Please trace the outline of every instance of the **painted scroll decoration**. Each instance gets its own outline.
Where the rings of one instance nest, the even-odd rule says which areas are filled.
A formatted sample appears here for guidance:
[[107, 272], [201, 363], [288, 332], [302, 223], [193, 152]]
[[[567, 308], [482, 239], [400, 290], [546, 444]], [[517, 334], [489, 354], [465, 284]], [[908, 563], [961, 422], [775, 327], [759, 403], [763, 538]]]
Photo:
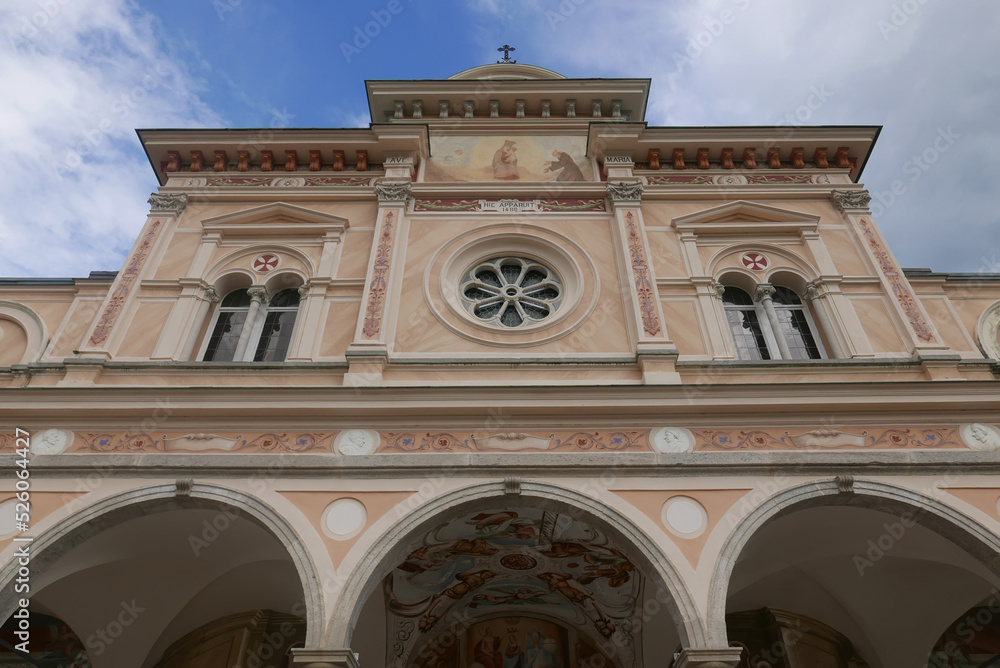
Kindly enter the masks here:
[[125, 303], [134, 283], [138, 277], [147, 258], [154, 240], [163, 221], [155, 219], [150, 226], [142, 241], [122, 274], [106, 308], [94, 330], [90, 339], [90, 345], [100, 345], [106, 341]]
[[637, 222], [632, 211], [626, 211], [625, 216], [625, 224], [630, 257], [644, 331], [649, 336], [656, 336], [660, 334], [661, 328], [654, 299], [652, 283]]
[[365, 338], [370, 339], [377, 338], [380, 332], [387, 289], [387, 284], [386, 280], [389, 270], [395, 231], [395, 211], [386, 211], [384, 218], [375, 257], [372, 278], [369, 288], [369, 295], [366, 310], [363, 331]]

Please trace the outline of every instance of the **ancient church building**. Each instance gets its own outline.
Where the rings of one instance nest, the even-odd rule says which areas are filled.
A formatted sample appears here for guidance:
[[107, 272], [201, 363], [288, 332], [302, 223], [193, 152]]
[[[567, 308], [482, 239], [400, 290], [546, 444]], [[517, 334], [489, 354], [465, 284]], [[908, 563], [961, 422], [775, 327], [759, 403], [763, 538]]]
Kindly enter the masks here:
[[0, 459], [7, 474], [0, 483], [0, 663], [24, 659], [18, 632], [29, 633], [32, 665], [150, 668], [310, 667], [315, 668], [886, 668], [979, 666], [1000, 655], [1000, 275], [903, 270], [877, 227], [861, 177], [880, 127], [657, 127], [646, 124], [649, 79], [571, 79], [529, 64], [479, 66], [442, 80], [366, 82], [372, 124], [366, 129], [140, 130], [138, 134], [160, 186], [121, 270], [80, 278], [0, 279]]

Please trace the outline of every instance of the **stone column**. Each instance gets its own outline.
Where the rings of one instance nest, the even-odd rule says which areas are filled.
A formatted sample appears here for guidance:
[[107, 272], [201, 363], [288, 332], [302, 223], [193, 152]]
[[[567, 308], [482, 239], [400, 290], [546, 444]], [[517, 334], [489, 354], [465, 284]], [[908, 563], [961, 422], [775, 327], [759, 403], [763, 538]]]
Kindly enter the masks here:
[[322, 300], [326, 293], [326, 287], [329, 281], [322, 281], [322, 285], [314, 286], [312, 280], [297, 289], [300, 299], [298, 310], [286, 361], [311, 361], [313, 347], [316, 333], [320, 331], [320, 322]]
[[685, 648], [675, 663], [673, 668], [735, 668], [739, 665], [742, 649], [733, 647], [715, 649], [711, 648]]
[[808, 284], [803, 295], [804, 299], [812, 304], [813, 308], [822, 330], [831, 349], [830, 352], [833, 358], [840, 359], [845, 356], [826, 310], [823, 298], [820, 296], [816, 286], [812, 284]]
[[721, 302], [725, 286], [711, 279], [691, 279], [696, 284], [698, 299], [705, 321], [709, 347], [708, 354], [715, 360], [736, 360], [736, 354], [724, 307], [717, 302]]
[[360, 668], [358, 657], [355, 653], [348, 649], [309, 649], [299, 648], [292, 650], [293, 659], [291, 664], [296, 668]]
[[211, 304], [219, 302], [221, 299], [213, 287], [207, 287], [202, 295], [199, 299], [198, 307], [194, 318], [190, 325], [180, 359], [186, 361], [192, 360], [199, 333], [202, 329], [208, 315]]
[[353, 341], [346, 352], [349, 368], [343, 383], [351, 385], [380, 385], [382, 371], [388, 361], [388, 352], [391, 345], [402, 277], [402, 264], [405, 251], [406, 227], [405, 208], [411, 193], [411, 182], [383, 181], [375, 185], [375, 194], [378, 199], [377, 234], [373, 241], [362, 301], [362, 310]]
[[613, 222], [619, 262], [622, 294], [626, 296], [626, 307], [628, 331], [635, 344], [638, 363], [642, 369], [644, 382], [651, 384], [672, 384], [681, 382], [675, 367], [678, 353], [667, 335], [654, 272], [649, 260], [650, 256], [641, 209], [642, 184], [636, 181], [608, 181], [607, 192], [613, 211]]
[[251, 302], [237, 346], [234, 355], [234, 361], [242, 361], [249, 343], [250, 338], [261, 306], [266, 300], [268, 296], [266, 290], [263, 286], [252, 286], [246, 291], [251, 298]]
[[783, 334], [773, 303], [771, 296], [775, 293], [774, 287], [769, 284], [758, 284], [755, 291], [754, 300], [760, 302], [764, 310], [772, 331], [774, 342], [777, 346], [782, 359], [786, 360], [791, 359], [791, 354]]

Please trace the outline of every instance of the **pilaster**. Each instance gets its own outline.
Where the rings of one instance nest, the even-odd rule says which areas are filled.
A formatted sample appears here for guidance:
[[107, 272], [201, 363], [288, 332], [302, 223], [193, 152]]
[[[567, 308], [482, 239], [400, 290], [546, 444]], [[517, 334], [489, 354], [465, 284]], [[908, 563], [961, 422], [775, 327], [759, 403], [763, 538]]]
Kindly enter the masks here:
[[607, 192], [614, 216], [614, 228], [626, 314], [628, 331], [634, 343], [644, 382], [652, 384], [679, 383], [680, 378], [675, 369], [677, 350], [667, 335], [654, 272], [649, 260], [650, 253], [641, 210], [642, 184], [636, 181], [616, 181], [607, 183]]
[[833, 190], [831, 194], [834, 205], [849, 222], [851, 228], [858, 237], [874, 267], [887, 294], [891, 296], [892, 312], [900, 324], [901, 334], [908, 335], [914, 355], [920, 356], [922, 351], [933, 352], [948, 349], [934, 329], [929, 318], [914, 294], [913, 290], [874, 223], [868, 205], [871, 198], [866, 190]]
[[321, 323], [322, 309], [330, 279], [313, 279], [304, 285], [298, 288], [300, 299], [299, 311], [286, 359], [288, 361], [313, 361], [318, 337], [321, 333]]
[[142, 279], [153, 271], [147, 262], [164, 236], [164, 231], [175, 223], [187, 206], [188, 200], [186, 195], [159, 194], [153, 193], [149, 199], [150, 211], [141, 233], [132, 248], [123, 268], [118, 274], [100, 310], [89, 337], [78, 352], [82, 356], [96, 359], [111, 360], [114, 341], [115, 327], [123, 313], [134, 305], [136, 292]]
[[366, 282], [362, 300], [362, 311], [353, 340], [346, 353], [350, 369], [344, 380], [345, 384], [381, 385], [381, 371], [387, 362], [394, 327], [395, 313], [398, 308], [402, 269], [407, 228], [405, 209], [411, 194], [411, 182], [383, 181], [375, 185], [375, 193], [378, 200], [377, 233], [373, 243], [366, 276]]

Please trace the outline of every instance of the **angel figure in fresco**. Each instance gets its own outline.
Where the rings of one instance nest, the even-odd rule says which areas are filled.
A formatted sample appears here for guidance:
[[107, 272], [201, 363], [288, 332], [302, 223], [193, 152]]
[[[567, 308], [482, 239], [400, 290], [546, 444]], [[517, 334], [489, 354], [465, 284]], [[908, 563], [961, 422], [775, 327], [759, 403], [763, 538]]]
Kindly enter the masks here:
[[521, 604], [546, 604], [543, 593], [527, 588], [519, 588], [515, 590], [511, 588], [494, 587], [491, 591], [497, 593], [492, 593], [488, 592], [475, 595], [469, 605], [470, 608], [475, 608], [481, 605], [500, 605], [508, 603]]
[[552, 155], [556, 160], [546, 162], [543, 172], [555, 172], [561, 170], [555, 180], [558, 181], [584, 181], [585, 179], [581, 171], [570, 154], [557, 150], [553, 150]]
[[520, 178], [517, 161], [515, 142], [510, 140], [505, 140], [503, 146], [495, 152], [492, 163], [493, 177], [498, 180], [517, 180]]

